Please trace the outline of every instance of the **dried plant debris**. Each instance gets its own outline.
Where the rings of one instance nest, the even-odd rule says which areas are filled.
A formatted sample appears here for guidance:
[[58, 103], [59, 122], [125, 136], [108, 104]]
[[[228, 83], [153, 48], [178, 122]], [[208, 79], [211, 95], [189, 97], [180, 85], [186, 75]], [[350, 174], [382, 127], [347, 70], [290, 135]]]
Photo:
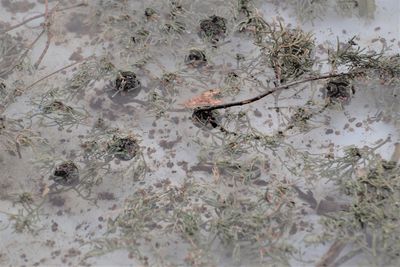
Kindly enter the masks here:
[[182, 34], [185, 32], [186, 28], [186, 24], [183, 22], [175, 20], [173, 20], [168, 23], [164, 24], [162, 29], [167, 33], [171, 34], [172, 33]]
[[1, 95], [5, 95], [6, 87], [7, 89], [6, 83], [0, 80], [0, 93]]
[[[395, 31], [375, 29], [372, 48], [382, 43], [382, 51], [373, 52], [358, 45], [369, 41], [369, 34], [334, 44], [326, 54], [330, 33], [342, 30], [332, 26], [332, 32], [316, 24], [294, 29], [288, 2], [306, 20], [312, 20], [334, 9], [349, 16], [359, 13], [364, 17], [372, 17], [376, 7], [373, 0], [287, 0], [283, 1], [219, 0], [205, 1], [175, 0], [146, 2], [101, 0], [89, 2], [85, 14], [66, 11], [70, 7], [56, 1], [36, 1], [37, 14], [10, 14], [13, 18], [0, 24], [6, 32], [0, 33], [0, 118], [0, 165], [4, 170], [0, 175], [0, 229], [8, 237], [14, 237], [14, 232], [28, 231], [38, 235], [13, 244], [18, 251], [26, 251], [26, 256], [4, 261], [6, 265], [70, 264], [87, 266], [105, 263], [102, 255], [120, 249], [128, 250], [128, 259], [121, 258], [119, 263], [152, 266], [293, 266], [301, 265], [336, 266], [369, 261], [376, 265], [396, 265], [400, 260], [399, 167], [398, 156], [387, 161], [387, 148], [397, 141], [395, 121], [399, 116], [400, 55], [394, 54], [397, 38], [384, 40]], [[40, 259], [32, 251], [47, 251], [50, 247], [58, 248], [48, 257]], [[67, 239], [46, 240], [58, 227]], [[40, 68], [31, 68], [29, 61], [43, 61]], [[315, 35], [304, 30], [311, 27], [319, 28]], [[71, 214], [78, 219], [59, 223]], [[58, 250], [67, 243], [74, 247], [70, 250]], [[370, 147], [376, 133], [381, 139]], [[343, 142], [354, 141], [354, 145], [343, 147]], [[2, 242], [1, 251], [11, 243]], [[60, 66], [66, 60], [72, 61], [70, 65]], [[325, 254], [319, 252], [328, 244]], [[315, 251], [307, 245], [316, 244]]]
[[239, 32], [250, 32], [254, 36], [256, 44], [260, 44], [264, 39], [265, 35], [268, 31], [270, 27], [270, 26], [258, 12], [254, 12], [250, 14], [244, 19], [239, 23], [237, 28]]
[[217, 98], [221, 96], [221, 90], [217, 89], [213, 89], [205, 91], [198, 96], [196, 96], [184, 102], [184, 106], [187, 107], [192, 108], [196, 108], [202, 106], [208, 106], [220, 104], [222, 103], [222, 100], [221, 100]]
[[345, 67], [354, 72], [363, 75], [363, 74], [369, 78], [375, 77], [381, 79], [384, 83], [389, 83], [399, 79], [400, 77], [400, 55], [396, 54], [390, 55], [387, 51], [388, 48], [384, 47], [380, 52], [372, 51], [368, 51], [360, 46], [355, 41], [356, 37], [354, 37], [344, 43], [337, 41], [337, 45], [336, 50], [330, 49], [329, 54], [329, 60], [334, 69], [336, 69], [341, 66]]
[[276, 78], [280, 83], [289, 81], [288, 80], [297, 78], [306, 73], [310, 72], [314, 64], [314, 56], [315, 42], [312, 33], [307, 33], [300, 29], [290, 29], [286, 28], [281, 24], [279, 24], [278, 28], [272, 29], [266, 36], [265, 43], [261, 44], [262, 50], [265, 55], [270, 62], [270, 64], [274, 71]]
[[70, 128], [77, 125], [84, 123], [84, 120], [89, 117], [89, 113], [85, 110], [80, 108], [74, 108], [70, 106], [65, 104], [60, 100], [56, 100], [44, 99], [41, 105], [41, 110], [30, 116], [31, 121], [35, 117], [39, 117], [39, 125], [47, 127], [57, 126], [61, 130], [65, 128]]
[[132, 159], [137, 155], [140, 148], [138, 144], [138, 141], [134, 136], [130, 135], [124, 136], [120, 136], [114, 135], [111, 141], [109, 141], [108, 146], [108, 153], [117, 159], [125, 161], [131, 160]]
[[250, 15], [252, 11], [252, 7], [250, 5], [252, 1], [253, 0], [237, 0], [237, 9], [239, 13], [243, 13], [244, 15], [248, 16]]
[[201, 67], [206, 65], [207, 64], [207, 60], [206, 55], [204, 50], [198, 49], [190, 49], [188, 54], [185, 58], [185, 63], [194, 67]]
[[[337, 0], [336, 7], [337, 12], [345, 16], [350, 17], [353, 15], [359, 6], [358, 0]], [[371, 10], [372, 15], [374, 15], [374, 10]], [[362, 7], [361, 9], [360, 7], [360, 13], [361, 11]]]
[[74, 162], [70, 161], [66, 161], [57, 165], [54, 170], [53, 175], [50, 176], [50, 180], [53, 180], [55, 184], [65, 186], [73, 186], [78, 184], [79, 182], [79, 171], [77, 166]]
[[[277, 182], [280, 186], [280, 191], [270, 191], [266, 194], [260, 190], [256, 192], [243, 189], [241, 197], [233, 192], [220, 193], [209, 186], [188, 181], [179, 187], [165, 185], [165, 188], [158, 190], [151, 188], [137, 191], [126, 201], [126, 205], [116, 218], [109, 220], [109, 232], [119, 232], [124, 237], [139, 240], [148, 239], [133, 248], [140, 255], [153, 240], [160, 240], [159, 235], [167, 232], [171, 234], [178, 234], [185, 248], [190, 248], [191, 254], [196, 251], [203, 251], [212, 262], [215, 255], [213, 250], [226, 254], [228, 258], [244, 265], [252, 265], [257, 262], [265, 264], [272, 263], [288, 264], [288, 256], [297, 253], [296, 249], [289, 244], [282, 241], [281, 237], [286, 236], [293, 223], [289, 218], [295, 206], [291, 202], [291, 194], [284, 184]], [[113, 250], [97, 246], [95, 255], [107, 253]], [[131, 251], [133, 247], [127, 246], [120, 246], [115, 245], [115, 249], [124, 248]], [[147, 235], [150, 231], [155, 235]]]
[[0, 78], [6, 78], [19, 63], [20, 65], [22, 58], [20, 56], [23, 49], [23, 45], [10, 35], [6, 33], [7, 34], [0, 34]]
[[400, 210], [398, 206], [400, 199], [400, 169], [396, 162], [389, 162], [384, 160], [380, 160], [374, 163], [375, 167], [371, 167], [364, 174], [360, 174], [354, 177], [344, 179], [340, 181], [340, 186], [344, 194], [352, 198], [352, 203], [349, 209], [345, 211], [334, 213], [330, 213], [328, 218], [324, 218], [323, 225], [325, 226], [330, 237], [340, 240], [351, 247], [351, 251], [346, 255], [336, 261], [341, 262], [345, 259], [347, 260], [362, 252], [373, 256], [371, 259], [376, 266], [391, 265], [398, 263], [400, 259], [400, 241], [399, 237], [400, 231]]
[[294, 7], [296, 14], [301, 20], [306, 21], [311, 21], [317, 19], [317, 18], [322, 19], [322, 17], [325, 13], [327, 8], [329, 5], [328, 0], [289, 0], [289, 4], [290, 3], [295, 6]]
[[182, 15], [185, 11], [183, 4], [181, 0], [169, 0], [170, 12], [169, 14], [171, 18], [175, 18], [180, 15]]
[[63, 112], [68, 113], [73, 112], [73, 108], [69, 106], [64, 104], [62, 101], [56, 100], [50, 103], [43, 106], [43, 112], [47, 114], [55, 112]]
[[325, 0], [287, 0], [292, 5], [295, 13], [299, 19], [305, 22], [308, 21], [313, 21], [317, 19], [322, 20], [327, 11], [331, 9], [335, 9], [339, 13], [347, 16], [351, 16], [355, 14], [363, 18], [373, 19], [376, 11], [376, 5], [375, 0], [337, 0], [333, 1]]
[[200, 36], [207, 40], [211, 41], [212, 42], [218, 42], [225, 34], [227, 29], [226, 24], [227, 22], [225, 18], [219, 16], [213, 15], [206, 19], [200, 21]]
[[148, 109], [155, 115], [157, 119], [167, 114], [167, 111], [171, 105], [172, 100], [169, 98], [162, 95], [162, 94], [155, 91], [153, 91], [148, 94]]
[[314, 114], [313, 113], [311, 109], [306, 106], [303, 107], [300, 107], [295, 109], [294, 113], [291, 117], [288, 125], [285, 130], [289, 130], [295, 127], [299, 127], [303, 131], [309, 127], [308, 121], [312, 118]]
[[106, 58], [102, 57], [103, 58], [95, 58], [84, 62], [79, 66], [78, 70], [74, 72], [73, 76], [69, 79], [67, 81], [65, 92], [65, 94], [72, 98], [79, 96], [86, 91], [91, 82], [102, 79], [108, 80], [116, 72], [114, 65]]
[[47, 143], [44, 139], [40, 137], [40, 134], [35, 132], [30, 129], [24, 124], [23, 120], [18, 119], [18, 120], [6, 118], [5, 116], [0, 116], [0, 146], [3, 150], [8, 152], [10, 155], [15, 156], [22, 158], [22, 147], [29, 147], [33, 148], [37, 145]]
[[145, 42], [149, 39], [150, 35], [150, 32], [147, 30], [143, 29], [139, 29], [139, 30], [135, 32], [134, 36], [131, 37], [132, 42], [136, 44], [140, 44]]

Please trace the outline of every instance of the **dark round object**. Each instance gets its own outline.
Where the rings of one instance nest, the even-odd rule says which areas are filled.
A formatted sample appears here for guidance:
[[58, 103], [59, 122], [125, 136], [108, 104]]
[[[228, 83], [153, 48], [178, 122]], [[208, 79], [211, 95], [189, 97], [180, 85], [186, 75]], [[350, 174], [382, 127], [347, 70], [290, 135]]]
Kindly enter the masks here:
[[350, 82], [347, 79], [341, 78], [338, 79], [330, 80], [327, 85], [326, 88], [326, 97], [334, 101], [336, 100], [343, 101], [347, 101], [350, 99], [351, 93], [352, 91]]
[[210, 110], [212, 111], [198, 109], [193, 112], [193, 113], [191, 118], [194, 125], [200, 128], [216, 128], [220, 126], [220, 119], [219, 112], [215, 110]]
[[112, 140], [108, 145], [108, 150], [110, 154], [111, 154], [116, 158], [121, 160], [126, 161], [130, 160], [135, 157], [139, 149], [139, 146], [136, 139], [135, 138], [130, 136], [126, 137], [122, 137], [114, 136]]
[[200, 23], [200, 30], [201, 28], [200, 35], [201, 37], [217, 42], [221, 36], [222, 38], [226, 32], [226, 19], [215, 15], [214, 15], [212, 16], [211, 16], [207, 19], [202, 20]]
[[196, 49], [191, 49], [185, 59], [186, 64], [190, 64], [196, 66], [202, 66], [206, 64], [207, 64], [207, 59], [205, 54], [204, 51]]
[[157, 13], [153, 8], [149, 8], [149, 7], [145, 9], [144, 13], [147, 18], [152, 17], [152, 16], [157, 14]]
[[116, 80], [116, 90], [121, 92], [127, 92], [135, 90], [139, 90], [141, 87], [141, 83], [137, 78], [136, 74], [134, 72], [128, 71], [122, 71], [118, 73]]
[[78, 168], [74, 162], [70, 161], [66, 161], [56, 166], [56, 167], [53, 174], [50, 178], [50, 180], [52, 180], [57, 184], [64, 186], [69, 186], [76, 185], [79, 181], [79, 172]]

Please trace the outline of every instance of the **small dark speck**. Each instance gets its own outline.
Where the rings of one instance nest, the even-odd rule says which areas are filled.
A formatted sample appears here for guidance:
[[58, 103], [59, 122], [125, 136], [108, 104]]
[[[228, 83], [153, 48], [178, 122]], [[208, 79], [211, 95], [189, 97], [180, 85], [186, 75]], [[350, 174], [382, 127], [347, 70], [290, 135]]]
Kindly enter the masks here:
[[151, 129], [149, 132], [149, 136], [148, 134], [149, 139], [154, 139], [155, 129]]
[[57, 207], [62, 207], [65, 203], [65, 199], [60, 196], [52, 196], [49, 200], [51, 204]]
[[114, 200], [116, 199], [114, 194], [110, 192], [101, 192], [99, 193], [98, 194], [98, 200]]
[[253, 183], [254, 185], [261, 186], [267, 186], [268, 184], [265, 180], [259, 179], [257, 181], [256, 179]]
[[179, 124], [179, 118], [177, 117], [172, 117], [171, 119], [173, 123], [178, 124]]
[[52, 232], [56, 232], [58, 229], [58, 224], [55, 222], [54, 221], [51, 227]]
[[171, 149], [178, 143], [182, 140], [182, 137], [178, 136], [176, 140], [172, 141], [161, 140], [159, 143], [160, 146], [164, 149]]
[[362, 122], [358, 122], [358, 124], [357, 122], [355, 126], [357, 127], [361, 127], [362, 126]]
[[325, 133], [328, 135], [333, 133], [334, 131], [331, 129], [327, 129]]
[[262, 117], [262, 113], [257, 109], [254, 111], [254, 115], [257, 117]]

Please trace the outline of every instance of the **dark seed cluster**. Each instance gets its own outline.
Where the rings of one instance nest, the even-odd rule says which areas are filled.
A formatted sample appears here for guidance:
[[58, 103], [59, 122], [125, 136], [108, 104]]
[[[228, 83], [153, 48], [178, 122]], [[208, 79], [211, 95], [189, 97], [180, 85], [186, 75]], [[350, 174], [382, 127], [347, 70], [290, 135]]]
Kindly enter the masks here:
[[50, 180], [52, 180], [57, 184], [64, 186], [69, 186], [76, 185], [79, 181], [79, 172], [78, 168], [74, 162], [70, 161], [66, 161], [62, 163], [58, 165], [57, 165], [52, 176], [51, 175]]
[[135, 73], [130, 71], [123, 71], [119, 72], [117, 77], [116, 80], [116, 90], [119, 91], [127, 92], [141, 88], [141, 83], [138, 79]]
[[330, 99], [332, 101], [346, 101], [350, 98], [352, 91], [350, 82], [346, 79], [344, 78], [340, 78], [338, 79], [330, 80], [327, 85], [326, 88], [326, 97]]

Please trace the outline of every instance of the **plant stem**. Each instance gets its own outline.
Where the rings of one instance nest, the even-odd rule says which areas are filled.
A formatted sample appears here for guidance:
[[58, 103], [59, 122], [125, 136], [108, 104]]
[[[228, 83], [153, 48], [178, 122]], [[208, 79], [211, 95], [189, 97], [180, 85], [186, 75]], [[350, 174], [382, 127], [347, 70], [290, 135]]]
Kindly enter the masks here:
[[292, 82], [284, 85], [278, 86], [270, 90], [259, 95], [245, 100], [234, 102], [223, 104], [211, 106], [201, 107], [197, 108], [198, 111], [209, 111], [213, 110], [229, 108], [229, 107], [246, 105], [252, 103], [261, 99], [269, 95], [281, 90], [287, 89], [290, 87], [300, 84], [313, 81], [338, 77], [352, 75], [356, 74], [358, 72], [351, 72], [347, 73], [329, 74], [315, 77], [311, 77], [301, 80]]

